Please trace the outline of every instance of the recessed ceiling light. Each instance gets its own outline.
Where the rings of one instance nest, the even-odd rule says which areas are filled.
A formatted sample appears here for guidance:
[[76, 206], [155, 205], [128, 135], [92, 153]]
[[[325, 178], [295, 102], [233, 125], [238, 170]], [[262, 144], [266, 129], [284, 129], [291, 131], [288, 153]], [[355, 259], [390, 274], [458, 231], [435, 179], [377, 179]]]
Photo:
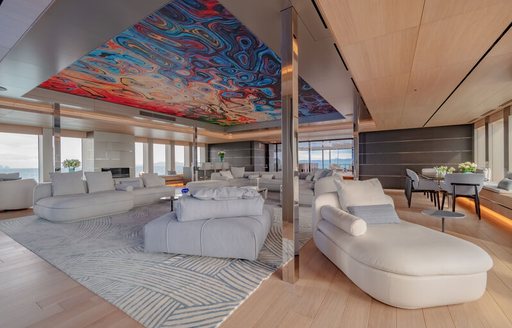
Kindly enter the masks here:
[[2, 86], [0, 86], [0, 91], [1, 91], [4, 92], [2, 91], [7, 91], [7, 88], [6, 88]]

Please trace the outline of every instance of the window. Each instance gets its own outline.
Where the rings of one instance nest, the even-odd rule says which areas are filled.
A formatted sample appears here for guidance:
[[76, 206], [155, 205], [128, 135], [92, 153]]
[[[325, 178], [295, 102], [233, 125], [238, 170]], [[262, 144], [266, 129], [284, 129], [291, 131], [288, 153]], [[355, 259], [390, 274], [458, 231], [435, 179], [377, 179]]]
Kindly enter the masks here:
[[144, 152], [143, 147], [144, 149], [144, 144], [140, 142], [136, 142], [135, 145], [135, 176], [139, 176], [142, 171], [143, 173], [144, 167]]
[[11, 133], [0, 133], [0, 173], [10, 173], [19, 172], [21, 177], [24, 179], [32, 179], [39, 180], [38, 155], [38, 135], [17, 134]]
[[299, 170], [301, 172], [309, 172], [310, 170], [309, 146], [309, 142], [300, 142], [298, 145], [298, 150]]
[[163, 144], [153, 144], [153, 172], [159, 175], [165, 175], [168, 173], [166, 172], [165, 145]]
[[63, 137], [61, 139], [61, 168], [62, 172], [66, 172], [70, 169], [64, 167], [62, 163], [66, 160], [71, 159], [76, 159], [80, 161], [80, 166], [74, 169], [78, 171], [82, 170], [83, 165], [82, 160], [82, 142], [81, 138]]
[[175, 165], [176, 173], [179, 174], [183, 174], [183, 168], [185, 165], [185, 147], [181, 145], [175, 145]]
[[321, 141], [317, 142], [311, 142], [310, 145], [310, 159], [311, 157], [310, 164], [310, 170], [313, 171], [317, 169], [321, 169], [324, 168], [324, 157], [323, 148], [322, 150], [323, 145]]

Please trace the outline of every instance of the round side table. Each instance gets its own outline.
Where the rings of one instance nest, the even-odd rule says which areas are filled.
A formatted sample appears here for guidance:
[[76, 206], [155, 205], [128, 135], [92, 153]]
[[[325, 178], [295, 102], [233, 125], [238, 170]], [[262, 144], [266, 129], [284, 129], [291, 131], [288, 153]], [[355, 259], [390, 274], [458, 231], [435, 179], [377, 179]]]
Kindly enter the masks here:
[[421, 212], [422, 214], [434, 217], [441, 218], [442, 222], [442, 232], [446, 231], [445, 230], [444, 228], [445, 224], [445, 219], [460, 219], [465, 218], [465, 214], [457, 212], [433, 209], [426, 209]]

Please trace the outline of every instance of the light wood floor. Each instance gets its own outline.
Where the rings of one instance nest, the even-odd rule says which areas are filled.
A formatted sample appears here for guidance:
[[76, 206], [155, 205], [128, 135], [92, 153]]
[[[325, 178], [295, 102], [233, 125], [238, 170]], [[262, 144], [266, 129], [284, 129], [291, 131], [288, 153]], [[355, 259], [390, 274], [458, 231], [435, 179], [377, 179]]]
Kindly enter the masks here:
[[[512, 223], [504, 223], [484, 217], [481, 221], [459, 205], [458, 210], [468, 213], [467, 219], [447, 221], [446, 228], [447, 232], [475, 243], [485, 249], [493, 258], [495, 265], [489, 273], [487, 291], [479, 301], [465, 304], [417, 310], [405, 310], [393, 308], [372, 299], [358, 288], [326, 258], [316, 248], [311, 241], [301, 251], [301, 279], [293, 286], [280, 280], [280, 272], [276, 273], [263, 283], [223, 324], [222, 328], [241, 327], [344, 327], [350, 328], [367, 327], [425, 328], [442, 327], [512, 327]], [[0, 327], [134, 327], [138, 324], [121, 312], [24, 248], [0, 232]], [[422, 209], [434, 207], [421, 194], [414, 194], [412, 209], [406, 207], [403, 192], [391, 191], [401, 218], [439, 230], [440, 226], [439, 220], [419, 214]], [[29, 215], [30, 211], [0, 213], [0, 219]]]

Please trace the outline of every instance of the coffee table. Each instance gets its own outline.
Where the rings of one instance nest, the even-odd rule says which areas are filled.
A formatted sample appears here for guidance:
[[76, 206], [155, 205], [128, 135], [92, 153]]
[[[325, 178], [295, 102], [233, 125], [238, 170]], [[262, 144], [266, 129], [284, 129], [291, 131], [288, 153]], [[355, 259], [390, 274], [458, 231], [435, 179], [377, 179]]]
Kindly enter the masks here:
[[445, 224], [445, 219], [461, 219], [465, 217], [465, 214], [462, 213], [449, 211], [432, 209], [426, 209], [421, 212], [422, 214], [431, 216], [439, 218], [441, 218], [442, 222], [442, 232], [446, 231], [445, 230], [444, 228]]

